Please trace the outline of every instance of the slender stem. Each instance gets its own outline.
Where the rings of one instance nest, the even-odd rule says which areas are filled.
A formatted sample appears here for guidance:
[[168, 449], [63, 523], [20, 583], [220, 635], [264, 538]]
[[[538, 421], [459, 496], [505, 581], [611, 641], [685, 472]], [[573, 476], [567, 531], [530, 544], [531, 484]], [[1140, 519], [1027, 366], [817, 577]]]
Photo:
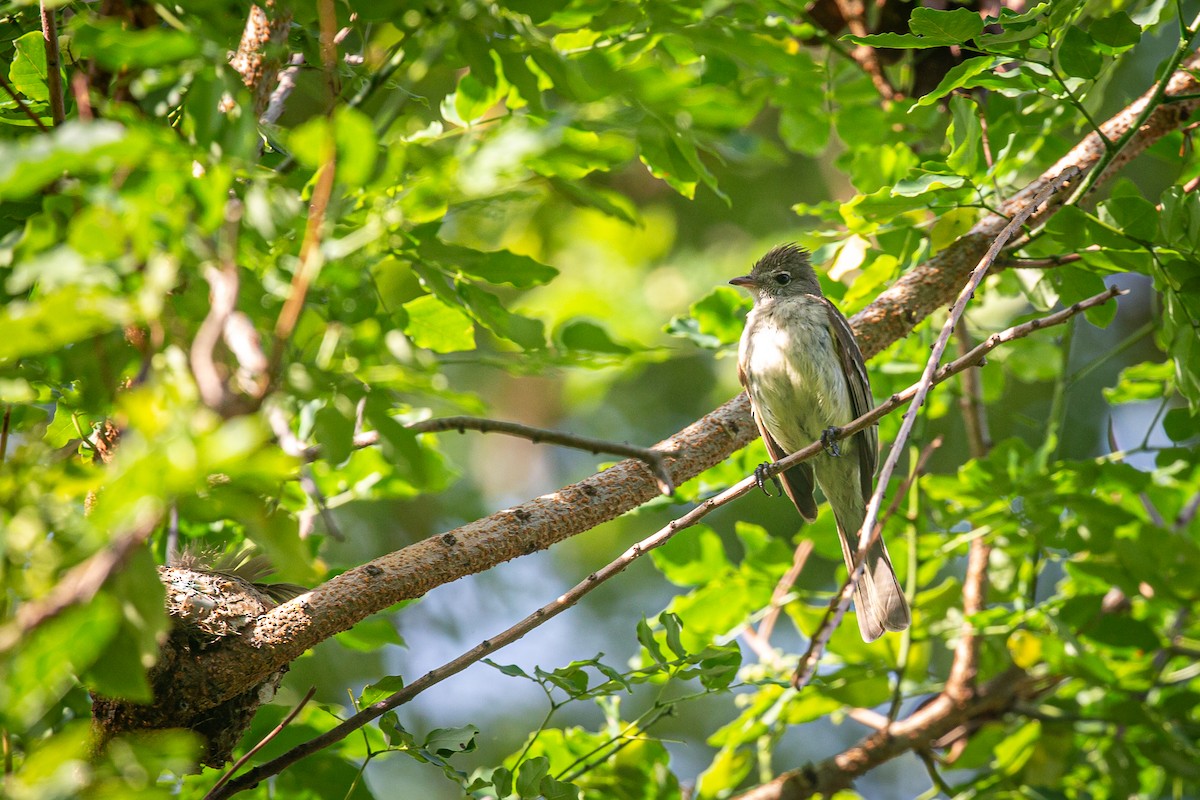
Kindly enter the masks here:
[[12, 408], [12, 404], [6, 404], [0, 429], [0, 463], [3, 463], [6, 457], [7, 448], [10, 430]]
[[45, 133], [50, 132], [50, 128], [45, 125], [41, 120], [29, 107], [22, 98], [9, 83], [1, 70], [0, 73], [0, 87], [11, 97], [18, 107], [35, 125], [39, 130]]
[[206, 796], [206, 800], [214, 792], [226, 784], [235, 773], [240, 768], [280, 733], [300, 712], [315, 694], [316, 687], [312, 686], [294, 708], [266, 735], [231, 766], [222, 776]]
[[[462, 433], [473, 430], [483, 433], [498, 433], [526, 439], [536, 444], [544, 443], [582, 450], [596, 454], [603, 453], [641, 460], [649, 467], [664, 494], [669, 495], [675, 490], [667, 462], [672, 453], [665, 451], [532, 426], [514, 422], [467, 416], [451, 416], [408, 423], [404, 427], [415, 433], [431, 433], [455, 431]], [[367, 431], [353, 436], [354, 448], [370, 447], [380, 442], [379, 431]], [[308, 462], [318, 459], [321, 454], [320, 445], [294, 450], [294, 454]]]
[[45, 0], [41, 0], [40, 11], [47, 70], [47, 84], [52, 117], [55, 126], [61, 125], [65, 119], [64, 91], [62, 77], [58, 36], [54, 10], [46, 6]]

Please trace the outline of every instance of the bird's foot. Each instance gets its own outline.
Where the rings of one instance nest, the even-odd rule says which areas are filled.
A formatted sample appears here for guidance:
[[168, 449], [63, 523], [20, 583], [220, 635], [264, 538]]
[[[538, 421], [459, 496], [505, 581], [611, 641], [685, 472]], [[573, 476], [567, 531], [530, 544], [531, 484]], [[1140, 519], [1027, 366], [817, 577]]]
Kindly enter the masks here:
[[[756, 484], [761, 491], [768, 496], [772, 496], [766, 485], [768, 477], [767, 472], [771, 463], [765, 462], [758, 465], [755, 469], [754, 473]], [[771, 475], [770, 479], [774, 484], [777, 490], [779, 496], [783, 496], [783, 490], [782, 483], [778, 475]]]
[[828, 455], [834, 457], [838, 457], [842, 454], [837, 437], [841, 433], [841, 428], [837, 426], [831, 426], [822, 431], [820, 439], [822, 446]]

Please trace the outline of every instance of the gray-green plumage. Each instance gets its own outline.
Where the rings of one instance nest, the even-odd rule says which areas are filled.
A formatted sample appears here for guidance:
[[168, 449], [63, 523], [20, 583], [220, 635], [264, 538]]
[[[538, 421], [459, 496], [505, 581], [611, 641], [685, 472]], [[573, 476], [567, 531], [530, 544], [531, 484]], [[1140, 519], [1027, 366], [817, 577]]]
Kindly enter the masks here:
[[[820, 438], [825, 429], [846, 424], [874, 407], [863, 358], [844, 316], [824, 297], [805, 251], [792, 244], [774, 248], [755, 264], [750, 274], [729, 282], [749, 289], [755, 299], [739, 347], [739, 378], [750, 396], [756, 422], [772, 460], [778, 460]], [[821, 487], [833, 511], [847, 568], [852, 569], [878, 458], [878, 436], [874, 425], [840, 442], [841, 456], [824, 453], [781, 474], [785, 490], [805, 520], [812, 521], [818, 514], [813, 494], [814, 484]], [[867, 552], [864, 574], [855, 594], [858, 623], [864, 640], [873, 641], [886, 630], [904, 630], [910, 623], [910, 615], [881, 536]]]

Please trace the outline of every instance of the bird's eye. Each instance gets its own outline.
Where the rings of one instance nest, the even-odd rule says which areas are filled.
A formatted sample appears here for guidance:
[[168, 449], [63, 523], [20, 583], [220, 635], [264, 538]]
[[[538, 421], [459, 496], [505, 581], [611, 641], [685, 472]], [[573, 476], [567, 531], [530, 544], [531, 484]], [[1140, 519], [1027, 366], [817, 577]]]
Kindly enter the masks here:
[[784, 286], [790, 283], [792, 279], [790, 274], [786, 272], [781, 272], [774, 275], [774, 279], [777, 284]]

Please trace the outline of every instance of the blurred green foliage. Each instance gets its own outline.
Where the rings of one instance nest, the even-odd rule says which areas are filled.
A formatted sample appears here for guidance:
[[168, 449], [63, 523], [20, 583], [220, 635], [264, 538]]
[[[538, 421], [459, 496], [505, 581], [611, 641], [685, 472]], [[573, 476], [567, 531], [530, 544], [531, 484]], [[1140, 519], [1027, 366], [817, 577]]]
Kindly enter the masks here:
[[[142, 700], [166, 620], [156, 571], [169, 543], [266, 552], [284, 580], [313, 585], [368, 558], [577, 477], [592, 461], [494, 466], [495, 452], [409, 432], [403, 423], [436, 414], [483, 413], [644, 442], [670, 434], [734, 393], [730, 361], [749, 301], [723, 284], [773, 242], [798, 238], [830, 273], [823, 286], [848, 314], [954, 240], [1187, 54], [1195, 31], [1163, 0], [1036, 3], [986, 22], [973, 10], [914, 8], [904, 30], [838, 39], [796, 2], [726, 0], [698, 3], [556, 0], [336, 2], [339, 62], [322, 69], [316, 4], [275, 3], [295, 15], [282, 50], [305, 58], [279, 121], [259, 125], [250, 94], [227, 62], [244, 28], [244, 5], [211, 0], [154, 9], [154, 24], [106, 15], [97, 3], [58, 3], [68, 121], [54, 127], [38, 9], [27, 2], [0, 3], [0, 64], [12, 93], [0, 94], [0, 560], [2, 625], [49, 595], [73, 567], [141, 528], [154, 533], [101, 590], [31, 631], [0, 658], [6, 797], [202, 797], [219, 774], [193, 771], [199, 745], [190, 734], [124, 737], [93, 758], [87, 734], [88, 689]], [[797, 521], [789, 508], [748, 500], [654, 552], [655, 573], [617, 578], [645, 610], [609, 621], [632, 660], [578, 657], [565, 666], [493, 665], [502, 681], [530, 682], [546, 696], [543, 721], [480, 757], [480, 729], [496, 711], [481, 707], [477, 722], [417, 733], [402, 709], [281, 774], [273, 797], [390, 796], [368, 768], [402, 752], [443, 783], [447, 797], [720, 798], [829, 751], [786, 748], [788, 729], [842, 719], [855, 706], [894, 711], [941, 688], [961, 623], [962, 556], [978, 536], [992, 544], [987, 608], [975, 616], [984, 678], [1013, 663], [1043, 677], [1047, 690], [1014, 713], [985, 723], [936, 783], [964, 796], [1193, 796], [1200, 788], [1200, 583], [1200, 459], [1200, 205], [1193, 184], [1200, 166], [1183, 131], [1166, 136], [1093, 201], [1069, 204], [1020, 244], [1017, 267], [990, 275], [967, 316], [977, 338], [1098, 292], [1115, 279], [1139, 292], [995, 352], [980, 375], [996, 447], [968, 459], [954, 383], [932, 394], [917, 435], [951, 439], [886, 524], [895, 562], [913, 594], [914, 628], [866, 646], [850, 621], [835, 633], [819, 678], [799, 693], [787, 687], [795, 646], [742, 653], [736, 635], [762, 619], [790, 562]], [[210, 310], [208, 270], [236, 264], [238, 304], [273, 358], [270, 395], [249, 413], [225, 417], [200, 402], [192, 348]], [[344, 713], [343, 686], [366, 706], [403, 685], [384, 660], [391, 647], [432, 631], [395, 631], [406, 612], [372, 618], [337, 638], [343, 654], [318, 662], [323, 694], [254, 759], [262, 762], [330, 728]], [[664, 498], [565, 550], [599, 565], [691, 503], [743, 479], [764, 456], [758, 443]], [[798, 534], [816, 540], [813, 562], [783, 602], [792, 640], [813, 634], [841, 563], [829, 514]], [[925, 75], [916, 53], [953, 46], [963, 55], [923, 96], [885, 102], [849, 52], [858, 43], [901, 55], [886, 71], [902, 87]], [[870, 364], [877, 398], [905, 388], [920, 374], [940, 313]], [[273, 335], [298, 278], [306, 232], [319, 242], [316, 274], [290, 338]], [[272, 414], [322, 456], [308, 467], [281, 449]], [[308, 231], [319, 172], [333, 166], [335, 187], [319, 231]], [[260, 712], [244, 743], [254, 745], [288, 710], [282, 701]], [[232, 353], [218, 345], [217, 364], [235, 393], [248, 393]], [[688, 773], [671, 744], [689, 740], [707, 764]], [[559, 722], [580, 705], [599, 708], [600, 724]], [[378, 431], [378, 447], [355, 448], [360, 431]], [[591, 570], [555, 563], [569, 584]], [[532, 608], [557, 592], [547, 590], [518, 598]], [[885, 442], [900, 422], [881, 422]]]

